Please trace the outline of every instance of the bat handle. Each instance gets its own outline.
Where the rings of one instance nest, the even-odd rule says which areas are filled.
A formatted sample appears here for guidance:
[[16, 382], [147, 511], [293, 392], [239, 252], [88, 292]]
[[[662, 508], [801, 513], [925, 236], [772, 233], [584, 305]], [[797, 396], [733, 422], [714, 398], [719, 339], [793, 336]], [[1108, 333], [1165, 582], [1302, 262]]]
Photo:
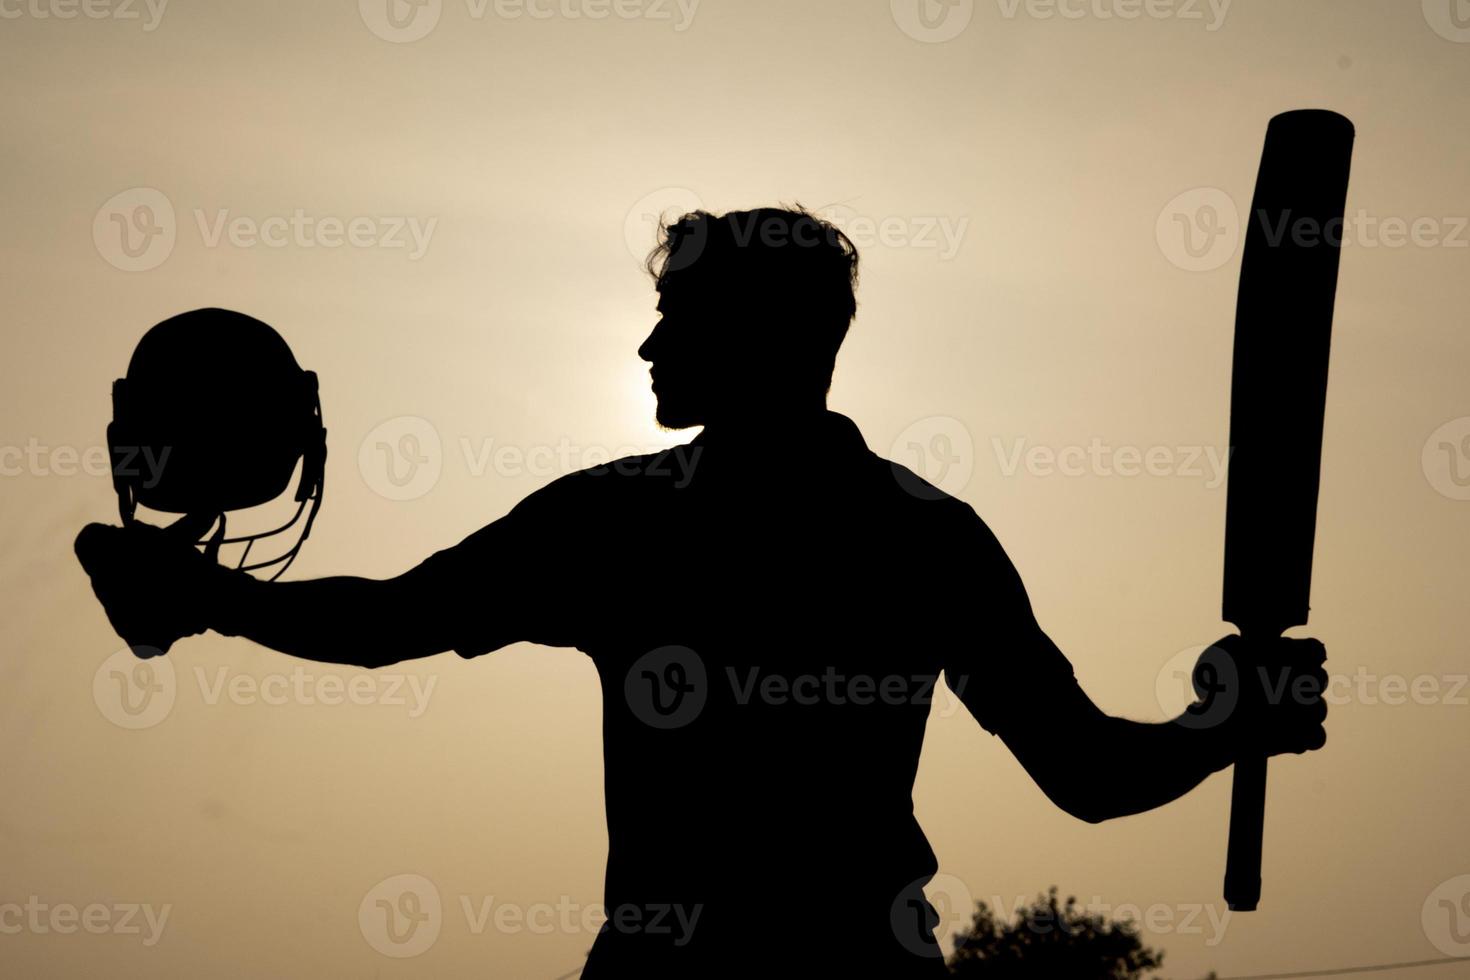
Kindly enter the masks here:
[[1231, 911], [1255, 911], [1260, 895], [1264, 810], [1267, 781], [1267, 759], [1263, 756], [1252, 756], [1236, 761], [1234, 769], [1226, 869], [1224, 884], [1224, 897]]

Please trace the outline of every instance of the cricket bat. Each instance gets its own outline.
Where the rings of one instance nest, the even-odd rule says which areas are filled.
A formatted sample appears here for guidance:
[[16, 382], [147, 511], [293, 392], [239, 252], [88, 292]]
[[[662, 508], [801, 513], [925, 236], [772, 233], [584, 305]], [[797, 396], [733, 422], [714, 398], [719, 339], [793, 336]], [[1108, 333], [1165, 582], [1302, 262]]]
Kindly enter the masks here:
[[[1270, 641], [1290, 627], [1307, 624], [1331, 331], [1354, 127], [1345, 117], [1323, 109], [1285, 112], [1270, 121], [1246, 230], [1237, 304], [1232, 377], [1222, 618], [1236, 626], [1245, 640]], [[1230, 910], [1254, 911], [1260, 897], [1262, 841], [1267, 765], [1264, 757], [1241, 759], [1235, 764], [1224, 893]]]

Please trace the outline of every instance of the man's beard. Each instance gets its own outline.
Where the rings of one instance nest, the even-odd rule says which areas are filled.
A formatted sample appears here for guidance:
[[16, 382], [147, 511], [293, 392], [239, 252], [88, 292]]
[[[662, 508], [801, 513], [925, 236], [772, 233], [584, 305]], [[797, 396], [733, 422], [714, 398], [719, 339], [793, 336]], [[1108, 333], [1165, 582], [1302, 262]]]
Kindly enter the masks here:
[[655, 420], [659, 427], [665, 430], [672, 431], [685, 429], [702, 425], [703, 421], [695, 413], [680, 406], [667, 406], [661, 399], [655, 413]]

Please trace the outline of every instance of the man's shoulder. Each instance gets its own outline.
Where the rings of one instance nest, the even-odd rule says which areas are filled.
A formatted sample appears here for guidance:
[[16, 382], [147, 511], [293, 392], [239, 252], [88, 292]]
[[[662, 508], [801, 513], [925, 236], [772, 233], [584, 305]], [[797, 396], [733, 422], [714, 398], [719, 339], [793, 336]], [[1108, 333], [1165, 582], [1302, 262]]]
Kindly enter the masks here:
[[699, 447], [688, 444], [681, 444], [670, 448], [649, 453], [624, 456], [562, 475], [524, 499], [522, 505], [538, 506], [579, 501], [588, 502], [611, 495], [622, 495], [668, 487], [681, 488], [688, 485], [698, 459]]
[[882, 469], [886, 471], [884, 485], [888, 496], [896, 506], [903, 506], [916, 515], [938, 522], [953, 524], [983, 523], [972, 506], [963, 500], [951, 494], [903, 464], [874, 455]]

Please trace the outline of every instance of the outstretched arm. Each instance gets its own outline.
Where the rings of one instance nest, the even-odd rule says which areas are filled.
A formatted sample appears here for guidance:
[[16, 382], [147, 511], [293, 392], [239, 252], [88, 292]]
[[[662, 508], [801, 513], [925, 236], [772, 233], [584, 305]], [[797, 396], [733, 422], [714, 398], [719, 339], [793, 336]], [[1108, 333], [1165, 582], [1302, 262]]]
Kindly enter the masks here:
[[77, 537], [75, 549], [115, 630], [141, 657], [161, 655], [178, 639], [210, 630], [240, 636], [302, 659], [372, 668], [453, 650], [469, 658], [522, 640], [556, 646], [574, 645], [590, 603], [567, 599], [588, 595], [580, 564], [563, 561], [577, 541], [586, 540], [578, 516], [589, 511], [588, 489], [597, 485], [572, 475], [547, 485], [520, 502], [511, 512], [397, 577], [381, 580], [344, 576], [292, 582], [264, 582], [222, 566], [196, 549], [188, 521], [167, 529], [134, 522], [126, 527], [89, 524]]
[[263, 581], [224, 567], [198, 552], [187, 538], [143, 523], [120, 527], [91, 524], [78, 535], [75, 549], [116, 631], [141, 657], [165, 652], [175, 640], [211, 629], [226, 635], [238, 635], [287, 654], [319, 662], [376, 667], [450, 650], [452, 617], [433, 612], [449, 608], [456, 583], [434, 570], [443, 564], [428, 562], [402, 575], [384, 580], [338, 577], [284, 583]]
[[450, 637], [432, 628], [444, 618], [418, 613], [434, 590], [431, 582], [415, 580], [415, 571], [391, 579], [377, 580], [353, 577], [336, 577], [294, 582], [265, 582], [241, 577], [220, 590], [209, 602], [212, 612], [209, 627], [222, 634], [242, 636], [277, 651], [314, 661], [374, 668], [445, 652], [454, 646]]

